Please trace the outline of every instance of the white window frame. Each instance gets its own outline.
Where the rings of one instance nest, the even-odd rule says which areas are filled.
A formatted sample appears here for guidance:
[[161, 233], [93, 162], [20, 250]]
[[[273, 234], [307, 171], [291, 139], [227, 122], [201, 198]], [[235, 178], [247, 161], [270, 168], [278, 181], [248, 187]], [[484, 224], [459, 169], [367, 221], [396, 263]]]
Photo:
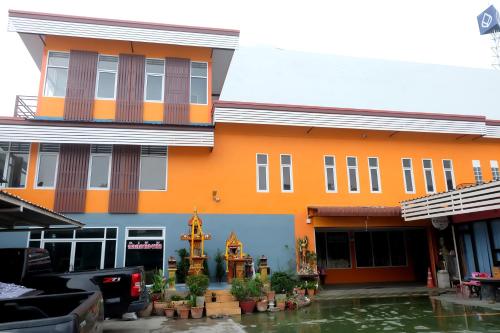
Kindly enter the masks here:
[[[432, 159], [428, 158], [423, 158], [422, 160], [423, 174], [424, 178], [425, 186], [426, 193], [430, 194], [437, 193], [436, 183], [435, 180], [433, 164]], [[433, 187], [433, 191], [428, 191], [428, 186], [426, 174], [426, 170], [430, 170], [431, 172], [432, 183]], [[426, 160], [430, 161], [430, 165], [431, 165], [430, 169], [425, 167], [424, 165], [424, 161], [428, 161]]]
[[[97, 66], [96, 78], [95, 91], [95, 99], [98, 100], [116, 100], [117, 90], [117, 84], [119, 68], [120, 65], [119, 56], [115, 55], [103, 54], [98, 54], [98, 58], [96, 66]], [[114, 96], [115, 97], [111, 98], [98, 97], [98, 91], [99, 77], [101, 72], [110, 73], [114, 73], [115, 75], [114, 92]], [[102, 56], [106, 56], [113, 57], [117, 59], [117, 67], [116, 71], [114, 70], [106, 70], [108, 69], [100, 70], [99, 67], [99, 57], [101, 57]]]
[[[125, 230], [123, 252], [123, 260], [122, 267], [125, 267], [126, 259], [127, 244], [128, 240], [163, 240], [163, 265], [162, 270], [165, 271], [166, 263], [165, 261], [166, 257], [166, 228], [159, 226], [156, 227], [152, 226], [146, 227], [126, 227]], [[129, 230], [162, 230], [162, 236], [148, 237], [129, 237]]]
[[[483, 184], [484, 182], [484, 175], [482, 171], [480, 160], [472, 160], [473, 172], [474, 178], [474, 182], [477, 184]], [[478, 182], [476, 178], [476, 174], [475, 169], [478, 168], [481, 176], [481, 180]]]
[[490, 160], [490, 167], [492, 175], [492, 179], [493, 181], [497, 181], [500, 180], [500, 174], [496, 178], [495, 175], [494, 169], [496, 168], [498, 173], [500, 173], [499, 166], [498, 161], [499, 160]]
[[[443, 173], [445, 185], [446, 190], [448, 191], [452, 190], [456, 188], [456, 184], [455, 180], [453, 163], [452, 159], [442, 159], [442, 163]], [[446, 172], [447, 170], [451, 172], [451, 178], [453, 186], [453, 188], [452, 189], [448, 189], [447, 179], [446, 178]], [[450, 162], [450, 169], [446, 169], [444, 165], [445, 160]]]
[[[40, 152], [41, 144], [40, 142], [38, 145], [38, 150], [36, 166], [36, 171], [35, 175], [36, 175], [33, 188], [38, 189], [55, 189], [55, 188], [57, 184], [57, 178], [59, 163], [59, 152]], [[54, 180], [54, 185], [52, 186], [38, 186], [39, 168], [41, 155], [57, 156], [56, 157], [56, 167], [54, 173], [55, 173]]]
[[[199, 105], [208, 105], [209, 101], [209, 93], [208, 88], [209, 84], [209, 66], [208, 62], [204, 61], [190, 61], [190, 67], [189, 86], [189, 98], [190, 104]], [[195, 103], [191, 102], [191, 82], [193, 77], [198, 78], [202, 78], [206, 79], [207, 84], [206, 85], [206, 93], [207, 99], [206, 103]], [[192, 71], [191, 71], [193, 62], [194, 63], [205, 63], [207, 66], [207, 76], [205, 77], [192, 75]]]
[[[54, 68], [60, 68], [67, 69], [68, 71], [68, 76], [69, 74], [69, 68], [70, 52], [64, 51], [49, 50], [47, 53], [47, 58], [45, 66], [44, 80], [43, 91], [43, 97], [56, 98], [65, 98], [66, 96], [65, 94], [61, 96], [57, 95], [53, 95], [51, 96], [46, 94], [46, 85], [48, 70], [49, 67]], [[68, 54], [69, 59], [68, 62], [68, 67], [58, 66], [49, 66], [49, 62], [50, 54], [52, 53], [63, 53]]]
[[[0, 189], [26, 189], [28, 186], [29, 175], [29, 171], [31, 159], [31, 143], [29, 143], [28, 156], [26, 171], [26, 179], [25, 183], [23, 187], [9, 187], [7, 183], [0, 183]], [[7, 152], [4, 167], [4, 175], [0, 175], [0, 179], [2, 179], [7, 180], [8, 172], [8, 167], [9, 163], [10, 155], [13, 151], [11, 149], [11, 145], [13, 142], [15, 143], [19, 143], [16, 141], [9, 141], [8, 140], [9, 145], [9, 149]], [[19, 153], [16, 151], [14, 151], [14, 153]], [[7, 142], [7, 141], [3, 141], [3, 142]]]
[[[144, 100], [145, 102], [158, 103], [163, 103], [164, 101], [165, 85], [166, 70], [166, 66], [165, 59], [159, 58], [146, 58], [145, 61], [145, 68], [144, 89]], [[152, 76], [156, 76], [157, 77], [161, 75], [162, 79], [161, 100], [148, 100], [147, 97], [147, 83], [148, 75]], [[148, 73], [147, 70], [147, 60], [159, 60], [163, 62], [163, 74], [153, 73]], [[208, 87], [208, 82], [207, 85]]]
[[[324, 155], [323, 158], [324, 169], [325, 185], [325, 189], [326, 193], [338, 193], [337, 173], [336, 166], [336, 160], [335, 155]], [[327, 172], [328, 168], [333, 170], [334, 190], [329, 190], [328, 187], [328, 176]], [[333, 166], [329, 165], [326, 164], [326, 157], [332, 157], [333, 159]]]
[[[256, 188], [257, 192], [264, 193], [268, 193], [270, 189], [269, 186], [270, 181], [269, 180], [269, 155], [265, 153], [256, 153]], [[259, 177], [259, 166], [265, 166], [266, 168], [266, 190], [260, 190], [259, 187], [259, 182], [260, 178]], [[267, 163], [265, 164], [259, 164], [258, 159], [259, 154], [260, 155], [265, 155]]]
[[[357, 156], [346, 156], [346, 166], [347, 172], [348, 188], [348, 192], [351, 193], [360, 193], [359, 171], [359, 164]], [[354, 158], [356, 161], [356, 165], [355, 169], [356, 173], [356, 179], [357, 189], [356, 191], [352, 191], [351, 188], [351, 184], [349, 170], [353, 168], [355, 168], [348, 165], [348, 158]]]
[[[284, 193], [293, 193], [294, 191], [293, 171], [293, 167], [292, 166], [293, 162], [292, 158], [292, 154], [280, 154], [280, 166], [281, 186], [281, 192]], [[284, 173], [283, 171], [284, 167], [289, 167], [290, 173], [290, 190], [285, 190], [284, 187], [284, 181], [283, 177]], [[282, 156], [289, 156], [290, 158], [290, 164], [283, 164], [281, 160]]]
[[[373, 193], [382, 193], [381, 175], [380, 172], [380, 161], [379, 157], [373, 156], [367, 158], [368, 168], [369, 172], [370, 186], [370, 192]], [[377, 173], [377, 177], [378, 185], [379, 190], [374, 192], [373, 187], [371, 171], [372, 169], [376, 169]], [[370, 164], [370, 159], [376, 159], [377, 163], [377, 166], [375, 167], [371, 167]]]
[[[92, 190], [109, 190], [110, 188], [111, 176], [112, 164], [113, 154], [111, 150], [111, 153], [94, 153], [90, 152], [89, 159], [88, 177], [87, 180], [87, 189]], [[107, 187], [92, 187], [91, 184], [91, 178], [93, 159], [94, 156], [109, 156], [108, 177], [107, 183]], [[92, 144], [89, 149], [91, 150], [92, 148]]]
[[[142, 192], [166, 192], [168, 189], [168, 161], [169, 150], [167, 146], [166, 148], [166, 153], [164, 157], [165, 159], [165, 189], [159, 189], [161, 190], [155, 189], [141, 189], [141, 185], [140, 178], [142, 167], [142, 156], [143, 156], [142, 152], [140, 153], [139, 168], [139, 191]], [[163, 156], [155, 155], [146, 155], [152, 157], [163, 158]]]
[[[405, 193], [408, 194], [415, 194], [416, 192], [415, 182], [413, 166], [413, 162], [412, 158], [404, 157], [402, 159], [401, 157], [401, 162], [403, 178]], [[406, 181], [405, 170], [409, 170], [410, 171], [411, 179], [411, 183], [413, 191], [408, 191], [408, 187]], [[410, 166], [409, 168], [404, 166], [404, 160], [409, 160], [410, 162]]]

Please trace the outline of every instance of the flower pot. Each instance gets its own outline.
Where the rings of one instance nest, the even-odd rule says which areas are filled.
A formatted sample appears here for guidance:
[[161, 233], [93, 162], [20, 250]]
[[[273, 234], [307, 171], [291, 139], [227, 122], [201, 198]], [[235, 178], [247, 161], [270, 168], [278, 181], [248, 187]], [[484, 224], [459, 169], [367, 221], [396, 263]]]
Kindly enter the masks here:
[[275, 291], [270, 291], [268, 292], [267, 293], [267, 298], [269, 302], [274, 301], [275, 297]]
[[167, 302], [157, 301], [155, 301], [153, 305], [154, 313], [156, 315], [162, 315], [164, 314], [164, 310], [167, 306]]
[[196, 299], [196, 307], [200, 307], [203, 308], [205, 303], [205, 296], [197, 296]]
[[177, 308], [177, 313], [180, 319], [188, 319], [189, 317], [190, 309], [187, 307], [181, 307]]
[[286, 304], [285, 300], [281, 300], [276, 302], [276, 307], [283, 311], [284, 309], [285, 311], [286, 305]]
[[247, 300], [241, 301], [239, 302], [242, 313], [246, 314], [248, 313], [252, 313], [255, 309], [256, 304], [255, 300], [249, 299], [251, 300]]
[[175, 309], [172, 307], [168, 307], [164, 309], [164, 311], [165, 317], [169, 318], [173, 318], [174, 317]]
[[141, 317], [142, 318], [151, 316], [153, 308], [153, 303], [149, 303], [147, 307], [142, 310], [141, 309], [138, 313], [139, 317]]
[[259, 312], [263, 312], [267, 311], [268, 305], [268, 301], [266, 300], [261, 300], [256, 303], [257, 311]]
[[159, 301], [161, 297], [161, 293], [152, 293], [151, 296], [152, 301]]
[[313, 297], [315, 293], [315, 289], [307, 289], [307, 293], [310, 298], [311, 298]]
[[199, 319], [203, 317], [203, 313], [204, 307], [192, 307], [191, 310], [191, 317], [195, 319]]
[[306, 290], [304, 289], [298, 289], [297, 291], [298, 295], [305, 296]]

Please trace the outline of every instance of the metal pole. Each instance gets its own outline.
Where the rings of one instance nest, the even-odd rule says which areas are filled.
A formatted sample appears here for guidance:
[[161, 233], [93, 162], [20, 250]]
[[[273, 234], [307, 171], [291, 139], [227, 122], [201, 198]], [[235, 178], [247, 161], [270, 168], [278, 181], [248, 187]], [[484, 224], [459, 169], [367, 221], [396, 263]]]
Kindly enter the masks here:
[[462, 284], [462, 280], [461, 276], [460, 265], [458, 257], [458, 252], [456, 243], [455, 230], [453, 223], [451, 226], [452, 228], [452, 232], [454, 247], [456, 260], [457, 268], [458, 275], [460, 284]]

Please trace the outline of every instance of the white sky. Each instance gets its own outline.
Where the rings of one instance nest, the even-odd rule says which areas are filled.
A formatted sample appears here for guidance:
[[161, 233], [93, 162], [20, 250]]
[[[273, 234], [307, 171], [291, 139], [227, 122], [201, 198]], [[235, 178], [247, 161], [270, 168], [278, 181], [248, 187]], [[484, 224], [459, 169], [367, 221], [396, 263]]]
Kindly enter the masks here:
[[0, 36], [3, 50], [0, 54], [0, 116], [8, 116], [13, 114], [15, 94], [36, 95], [38, 87], [39, 72], [22, 42], [16, 33], [7, 32], [7, 9], [15, 9], [76, 15], [178, 24], [240, 29], [240, 45], [269, 45], [288, 49], [376, 58], [394, 59], [408, 61], [474, 67], [490, 68], [492, 61], [489, 36], [479, 36], [476, 17], [479, 13], [492, 3], [500, 10], [500, 0], [329, 0], [322, 1], [312, 0], [303, 1], [261, 0], [246, 1], [236, 0], [143, 0], [139, 1], [91, 0], [1, 0], [0, 5]]

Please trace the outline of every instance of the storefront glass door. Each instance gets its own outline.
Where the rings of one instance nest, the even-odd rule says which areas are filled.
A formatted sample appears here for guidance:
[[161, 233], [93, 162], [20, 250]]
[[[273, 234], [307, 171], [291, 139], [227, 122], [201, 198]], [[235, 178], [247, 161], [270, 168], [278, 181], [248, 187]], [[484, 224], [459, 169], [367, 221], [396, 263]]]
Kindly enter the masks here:
[[103, 262], [102, 258], [103, 242], [80, 242], [76, 241], [74, 247], [75, 245], [75, 253], [74, 257], [73, 270], [77, 271], [88, 270], [94, 270], [103, 268], [101, 265]]
[[70, 242], [54, 241], [50, 241], [44, 243], [44, 248], [48, 250], [51, 258], [52, 267], [54, 272], [66, 272], [70, 270], [71, 264], [71, 257], [72, 243]]

